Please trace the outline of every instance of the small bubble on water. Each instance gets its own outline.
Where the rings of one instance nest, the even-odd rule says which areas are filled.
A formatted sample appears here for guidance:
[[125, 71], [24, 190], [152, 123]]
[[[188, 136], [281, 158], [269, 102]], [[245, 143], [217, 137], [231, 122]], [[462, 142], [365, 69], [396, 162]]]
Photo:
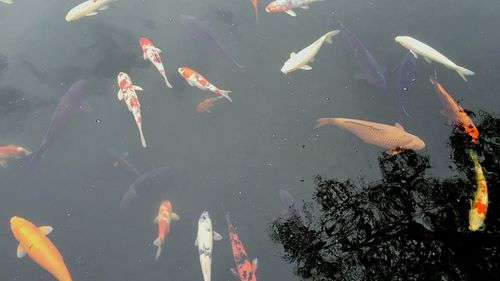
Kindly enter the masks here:
[[96, 119], [96, 123], [99, 124], [101, 124], [102, 120], [101, 122], [101, 119]]

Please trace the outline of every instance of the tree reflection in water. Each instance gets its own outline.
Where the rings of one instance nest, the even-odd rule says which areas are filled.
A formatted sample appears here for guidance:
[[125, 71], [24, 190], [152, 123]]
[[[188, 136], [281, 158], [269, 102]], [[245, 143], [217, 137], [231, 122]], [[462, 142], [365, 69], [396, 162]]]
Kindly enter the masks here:
[[[478, 144], [474, 144], [456, 128], [450, 138], [451, 158], [456, 167], [449, 167], [455, 171], [452, 176], [442, 179], [429, 175], [429, 158], [410, 151], [391, 156], [384, 154], [379, 159], [379, 165], [382, 172], [382, 179], [371, 183], [355, 182], [350, 180], [343, 182], [333, 179], [315, 178], [316, 190], [312, 202], [304, 204], [303, 210], [306, 215], [305, 224], [300, 224], [292, 218], [281, 217], [272, 223], [270, 233], [273, 240], [283, 245], [285, 252], [284, 259], [296, 265], [296, 274], [304, 279], [321, 280], [500, 280], [500, 204], [498, 195], [500, 164], [500, 120], [482, 112], [478, 128], [481, 134]], [[476, 187], [473, 165], [467, 153], [467, 149], [473, 149], [477, 152], [488, 183], [490, 203], [484, 229], [473, 233], [468, 230], [468, 214]]]

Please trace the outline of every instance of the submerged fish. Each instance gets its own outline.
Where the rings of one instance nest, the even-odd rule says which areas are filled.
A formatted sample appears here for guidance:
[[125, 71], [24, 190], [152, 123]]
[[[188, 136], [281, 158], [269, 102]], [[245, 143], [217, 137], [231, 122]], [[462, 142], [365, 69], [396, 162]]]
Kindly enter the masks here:
[[457, 103], [449, 94], [441, 84], [434, 79], [430, 78], [430, 82], [434, 85], [440, 101], [443, 107], [442, 114], [448, 117], [450, 123], [463, 129], [465, 133], [469, 135], [473, 143], [477, 143], [479, 136], [479, 132], [472, 120], [464, 110]]
[[201, 215], [198, 222], [198, 227], [197, 236], [195, 241], [195, 245], [198, 249], [198, 251], [201, 269], [204, 281], [211, 281], [211, 268], [212, 258], [213, 244], [213, 240], [222, 240], [222, 236], [216, 232], [212, 228], [212, 222], [209, 213], [205, 210]]
[[291, 16], [296, 17], [296, 13], [292, 10], [294, 9], [299, 8], [305, 9], [309, 9], [309, 5], [315, 2], [321, 2], [325, 0], [276, 0], [267, 5], [265, 9], [267, 13], [274, 13], [283, 12]]
[[31, 152], [25, 148], [14, 145], [10, 145], [4, 146], [0, 146], [0, 166], [5, 167], [7, 166], [7, 160], [11, 158], [20, 158], [22, 154], [26, 156], [31, 154]]
[[107, 149], [108, 153], [116, 160], [113, 164], [114, 168], [120, 164], [127, 169], [135, 174], [136, 176], [140, 176], [140, 174], [137, 168], [125, 158], [128, 154], [128, 153], [123, 154], [119, 153], [116, 149], [112, 148], [108, 148], [110, 149]]
[[158, 237], [154, 240], [153, 245], [158, 247], [156, 255], [156, 261], [160, 257], [162, 244], [164, 244], [165, 236], [169, 233], [170, 229], [171, 220], [175, 220], [175, 221], [179, 220], [179, 216], [174, 212], [173, 213], [172, 207], [170, 201], [166, 200], [161, 203], [159, 208], [157, 217], [154, 219], [154, 223], [158, 225]]
[[307, 64], [311, 61], [314, 61], [316, 55], [319, 51], [324, 42], [332, 44], [331, 38], [335, 35], [339, 33], [339, 30], [334, 30], [327, 33], [318, 39], [310, 45], [299, 52], [297, 54], [293, 52], [290, 54], [290, 58], [285, 62], [281, 70], [284, 74], [287, 74], [294, 71], [299, 69], [306, 70], [311, 70], [312, 68]]
[[357, 37], [338, 20], [334, 19], [340, 27], [341, 32], [345, 37], [348, 42], [352, 52], [353, 57], [356, 63], [360, 68], [360, 72], [354, 76], [358, 79], [366, 80], [370, 85], [383, 89], [387, 88], [386, 87], [386, 81], [384, 76], [385, 68], [378, 64], [378, 63], [370, 52], [366, 48]]
[[171, 170], [170, 166], [165, 166], [147, 172], [136, 178], [136, 180], [130, 185], [128, 189], [122, 197], [121, 201], [120, 202], [120, 208], [124, 208], [129, 205], [131, 201], [135, 199], [137, 196], [137, 189], [147, 180], [155, 177], [161, 174], [168, 172], [172, 171]]
[[412, 85], [416, 80], [416, 59], [411, 53], [407, 53], [403, 59], [398, 69], [398, 76], [396, 82], [396, 96], [399, 102], [399, 115], [398, 120], [402, 119], [403, 114], [408, 117], [411, 117], [407, 111], [405, 106], [407, 102], [406, 98]]
[[229, 53], [226, 48], [216, 37], [213, 31], [205, 24], [193, 16], [180, 14], [179, 18], [181, 22], [190, 32], [196, 39], [203, 40], [207, 44], [211, 46], [216, 48], [222, 55], [238, 68], [243, 68], [243, 66], [236, 62], [236, 61]]
[[404, 47], [408, 49], [416, 58], [421, 54], [427, 62], [435, 61], [451, 69], [456, 71], [461, 78], [467, 81], [465, 75], [474, 75], [475, 73], [461, 66], [457, 65], [445, 56], [436, 50], [422, 42], [408, 36], [395, 36], [395, 41], [399, 43]]
[[215, 18], [229, 25], [230, 27], [230, 33], [234, 35], [235, 37], [239, 39], [241, 38], [241, 34], [237, 24], [235, 23], [234, 19], [234, 15], [232, 12], [224, 10], [217, 10], [212, 13], [215, 15]]
[[229, 218], [229, 214], [226, 214], [226, 218], [228, 226], [228, 230], [230, 238], [232, 252], [234, 260], [236, 265], [236, 269], [231, 267], [231, 271], [236, 278], [239, 278], [240, 281], [257, 281], [256, 273], [258, 266], [258, 261], [256, 257], [251, 263], [245, 248], [242, 243], [234, 227]]
[[110, 3], [114, 1], [119, 1], [117, 0], [88, 0], [78, 5], [70, 10], [67, 14], [65, 18], [68, 22], [77, 20], [81, 18], [86, 16], [90, 16], [98, 14], [98, 11], [102, 11], [108, 9]]
[[145, 37], [141, 37], [139, 41], [140, 46], [143, 51], [143, 56], [144, 60], [150, 60], [160, 73], [164, 80], [167, 86], [167, 87], [172, 88], [172, 86], [168, 80], [161, 58], [159, 54], [162, 51], [154, 45], [149, 39]]
[[129, 76], [123, 72], [118, 73], [117, 78], [119, 89], [117, 96], [120, 101], [124, 100], [127, 106], [128, 110], [132, 113], [139, 131], [142, 146], [146, 148], [146, 142], [143, 134], [142, 127], [142, 117], [140, 107], [141, 107], [136, 91], [142, 91], [143, 89], [138, 86], [133, 84]]
[[196, 87], [202, 90], [209, 91], [213, 93], [221, 96], [227, 99], [232, 103], [232, 99], [228, 96], [232, 91], [222, 90], [215, 86], [211, 83], [203, 76], [197, 72], [188, 67], [179, 67], [178, 70], [179, 74], [184, 78], [190, 86]]
[[84, 91], [85, 81], [81, 80], [72, 85], [68, 91], [63, 96], [54, 111], [48, 128], [37, 151], [35, 152], [30, 160], [29, 166], [34, 167], [38, 162], [45, 151], [53, 142], [55, 139], [67, 125], [73, 113], [80, 109], [89, 109], [88, 104], [84, 102], [85, 93]]
[[469, 230], [474, 231], [478, 230], [484, 223], [486, 217], [488, 205], [488, 193], [486, 180], [481, 166], [478, 160], [477, 154], [473, 151], [469, 151], [470, 158], [474, 165], [477, 188], [475, 193], [473, 202], [471, 202], [471, 208], [469, 212]]
[[19, 243], [17, 250], [17, 257], [22, 258], [27, 254], [30, 258], [43, 268], [49, 272], [59, 281], [71, 281], [72, 279], [70, 274], [65, 264], [62, 256], [58, 250], [54, 245], [46, 236], [52, 232], [53, 228], [49, 226], [44, 226], [38, 227], [31, 222], [21, 217], [13, 216], [10, 220], [11, 230], [15, 238]]
[[0, 2], [7, 4], [13, 4], [12, 0], [0, 0]]
[[196, 110], [198, 112], [204, 112], [211, 113], [210, 108], [214, 105], [216, 101], [224, 97], [222, 96], [218, 96], [220, 97], [214, 97], [208, 98], [202, 101], [197, 105]]
[[420, 138], [405, 131], [403, 127], [398, 122], [394, 126], [378, 123], [360, 120], [344, 118], [321, 118], [317, 120], [316, 129], [325, 125], [335, 125], [349, 131], [367, 143], [388, 149], [386, 152], [391, 155], [398, 153], [405, 150], [420, 150], [425, 147], [425, 143]]
[[304, 225], [303, 219], [303, 215], [300, 209], [297, 205], [297, 201], [293, 198], [291, 194], [284, 190], [280, 189], [279, 194], [280, 200], [282, 204], [281, 215], [284, 216], [288, 216], [293, 220], [300, 224], [300, 225]]

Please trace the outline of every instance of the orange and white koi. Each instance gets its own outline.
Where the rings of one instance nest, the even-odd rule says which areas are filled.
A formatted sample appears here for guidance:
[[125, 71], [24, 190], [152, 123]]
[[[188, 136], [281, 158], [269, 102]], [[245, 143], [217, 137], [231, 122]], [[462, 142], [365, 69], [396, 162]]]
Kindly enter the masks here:
[[161, 75], [164, 79], [167, 86], [167, 87], [172, 88], [172, 86], [168, 80], [160, 55], [158, 54], [162, 52], [162, 51], [153, 44], [149, 39], [145, 37], [141, 37], [139, 41], [140, 46], [143, 51], [143, 56], [144, 60], [150, 60], [160, 73]]
[[172, 211], [172, 207], [170, 201], [166, 200], [161, 203], [158, 214], [154, 221], [154, 223], [158, 224], [158, 237], [154, 240], [153, 245], [158, 247], [156, 255], [156, 261], [160, 256], [161, 252], [161, 248], [164, 243], [164, 240], [167, 234], [169, 233], [170, 229], [171, 220], [178, 220], [180, 219], [178, 215]]
[[256, 273], [258, 266], [258, 262], [257, 257], [251, 262], [245, 249], [229, 218], [229, 214], [226, 214], [226, 216], [232, 251], [234, 260], [236, 265], [236, 269], [232, 268], [230, 269], [234, 276], [240, 279], [240, 281], [257, 281]]
[[10, 220], [11, 229], [15, 238], [19, 243], [17, 250], [17, 257], [22, 258], [27, 254], [34, 261], [43, 268], [52, 274], [58, 281], [71, 281], [72, 279], [70, 274], [65, 264], [62, 256], [58, 250], [46, 235], [52, 232], [53, 228], [49, 226], [44, 226], [38, 227], [31, 222], [21, 217], [13, 216]]
[[463, 129], [465, 133], [471, 137], [471, 141], [474, 143], [478, 143], [479, 132], [472, 120], [464, 110], [457, 103], [449, 94], [441, 84], [434, 79], [430, 78], [430, 82], [434, 85], [438, 94], [439, 99], [443, 107], [442, 114], [448, 117], [449, 122]]
[[26, 156], [31, 154], [31, 152], [25, 148], [10, 144], [5, 146], [0, 146], [0, 166], [5, 167], [7, 166], [7, 160], [11, 158], [20, 158], [23, 153]]
[[202, 101], [197, 105], [196, 110], [198, 112], [204, 112], [211, 113], [210, 108], [211, 107], [215, 104], [216, 101], [224, 97], [220, 96], [218, 97], [214, 97], [208, 98]]
[[231, 91], [222, 90], [218, 88], [208, 81], [207, 79], [197, 72], [188, 67], [179, 67], [178, 70], [179, 74], [186, 80], [189, 85], [194, 86], [202, 90], [206, 90], [222, 96], [232, 102], [232, 100], [228, 95]]
[[144, 91], [141, 87], [133, 84], [129, 76], [125, 72], [120, 72], [117, 77], [119, 88], [118, 94], [118, 98], [120, 101], [124, 99], [128, 109], [133, 115], [138, 128], [140, 133], [141, 142], [143, 147], [146, 147], [146, 142], [142, 130], [142, 119], [140, 107], [141, 107], [136, 91]]
[[478, 160], [477, 154], [473, 151], [469, 151], [470, 158], [474, 165], [477, 188], [469, 213], [469, 230], [474, 231], [478, 230], [484, 223], [486, 216], [488, 205], [488, 196], [487, 185], [485, 177], [481, 166]]
[[291, 16], [296, 17], [296, 13], [292, 10], [294, 9], [299, 8], [305, 9], [309, 9], [309, 4], [316, 2], [321, 2], [325, 0], [276, 0], [267, 5], [265, 9], [267, 13], [275, 13], [282, 12], [286, 13]]

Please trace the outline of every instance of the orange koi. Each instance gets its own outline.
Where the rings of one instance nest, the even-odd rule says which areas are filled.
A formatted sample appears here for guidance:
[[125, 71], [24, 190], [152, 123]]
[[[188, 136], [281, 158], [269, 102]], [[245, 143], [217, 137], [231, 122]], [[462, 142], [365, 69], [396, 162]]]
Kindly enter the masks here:
[[218, 88], [208, 81], [207, 79], [197, 72], [188, 67], [179, 67], [178, 70], [179, 74], [185, 79], [190, 86], [194, 86], [202, 90], [209, 91], [222, 96], [232, 102], [232, 100], [228, 95], [231, 91], [222, 90]]
[[469, 212], [469, 230], [474, 231], [478, 230], [484, 223], [486, 216], [488, 205], [488, 195], [486, 179], [485, 179], [482, 168], [478, 160], [477, 154], [473, 151], [469, 151], [470, 158], [474, 165], [476, 176], [477, 189], [475, 193], [474, 199], [471, 205], [471, 208]]
[[53, 243], [45, 236], [52, 232], [53, 228], [49, 226], [36, 227], [33, 223], [21, 217], [13, 216], [10, 220], [11, 229], [15, 238], [19, 243], [17, 250], [17, 257], [21, 258], [28, 254], [36, 263], [49, 272], [59, 281], [71, 281], [72, 279], [68, 270], [60, 253]]
[[26, 149], [25, 148], [10, 144], [5, 146], [0, 146], [0, 166], [5, 167], [7, 166], [7, 159], [12, 158], [20, 158], [22, 153], [26, 156], [31, 154], [31, 152]]
[[214, 97], [208, 98], [200, 102], [197, 106], [196, 111], [202, 113], [200, 112], [204, 112], [211, 113], [210, 108], [211, 107], [213, 106], [218, 99], [222, 98], [222, 96], [218, 97]]
[[245, 249], [229, 218], [229, 214], [226, 214], [226, 216], [232, 251], [234, 260], [236, 265], [236, 269], [232, 268], [231, 267], [231, 271], [236, 278], [239, 278], [240, 281], [257, 281], [256, 273], [258, 266], [258, 259], [256, 258], [251, 262]]
[[460, 127], [470, 136], [473, 143], [478, 143], [479, 132], [476, 127], [472, 120], [463, 109], [449, 94], [444, 88], [441, 84], [434, 79], [430, 78], [430, 82], [434, 85], [438, 94], [439, 99], [443, 107], [442, 114], [448, 117], [450, 123]]
[[164, 240], [167, 234], [169, 233], [170, 229], [171, 220], [176, 220], [176, 221], [180, 219], [178, 215], [172, 211], [172, 207], [170, 201], [166, 200], [161, 203], [159, 209], [158, 214], [154, 221], [154, 223], [158, 224], [158, 237], [154, 240], [153, 245], [158, 247], [156, 255], [156, 261], [160, 256], [161, 252], [161, 248], [164, 243]]

